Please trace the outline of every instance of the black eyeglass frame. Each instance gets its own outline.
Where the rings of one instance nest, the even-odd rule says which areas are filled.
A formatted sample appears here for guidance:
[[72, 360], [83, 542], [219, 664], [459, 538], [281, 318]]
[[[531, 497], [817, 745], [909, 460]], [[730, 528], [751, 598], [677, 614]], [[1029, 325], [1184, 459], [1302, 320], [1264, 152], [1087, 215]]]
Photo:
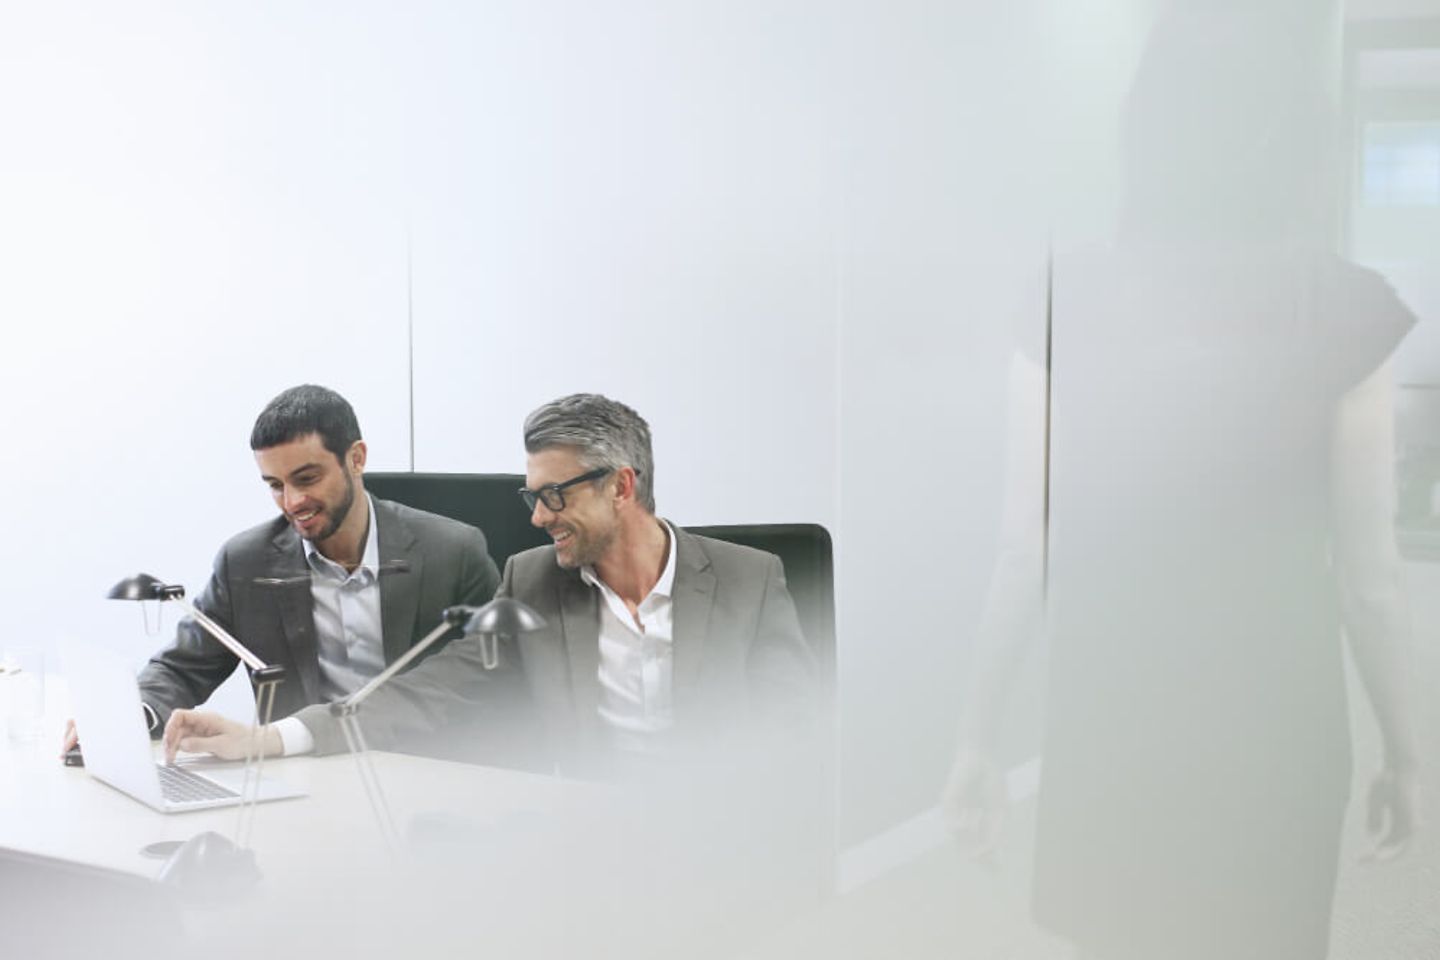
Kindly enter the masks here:
[[547, 484], [533, 490], [527, 487], [519, 488], [518, 493], [528, 510], [533, 513], [537, 502], [544, 503], [548, 510], [558, 513], [565, 509], [563, 490], [582, 483], [599, 479], [613, 472], [613, 468], [600, 467], [563, 482]]

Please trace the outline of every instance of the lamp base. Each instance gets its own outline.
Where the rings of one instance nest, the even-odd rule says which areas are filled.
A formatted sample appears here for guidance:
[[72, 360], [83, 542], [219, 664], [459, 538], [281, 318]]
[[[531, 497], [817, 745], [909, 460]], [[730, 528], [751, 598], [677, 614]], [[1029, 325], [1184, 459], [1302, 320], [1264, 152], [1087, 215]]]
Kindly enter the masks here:
[[199, 901], [218, 901], [249, 892], [259, 883], [261, 877], [253, 851], [239, 848], [227, 838], [211, 830], [196, 835], [185, 841], [169, 855], [156, 878], [162, 883], [175, 888], [185, 897]]

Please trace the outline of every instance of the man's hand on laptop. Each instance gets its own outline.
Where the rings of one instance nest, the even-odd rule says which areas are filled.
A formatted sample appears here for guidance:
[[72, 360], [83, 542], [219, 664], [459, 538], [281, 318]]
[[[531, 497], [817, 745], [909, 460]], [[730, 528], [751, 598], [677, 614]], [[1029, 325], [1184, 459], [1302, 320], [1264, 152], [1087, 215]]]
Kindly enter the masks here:
[[163, 738], [166, 761], [172, 763], [179, 751], [209, 753], [226, 760], [243, 759], [251, 748], [251, 737], [258, 735], [258, 744], [267, 756], [280, 756], [284, 751], [279, 733], [271, 726], [257, 730], [253, 726], [229, 719], [212, 712], [183, 709], [173, 711], [166, 725]]

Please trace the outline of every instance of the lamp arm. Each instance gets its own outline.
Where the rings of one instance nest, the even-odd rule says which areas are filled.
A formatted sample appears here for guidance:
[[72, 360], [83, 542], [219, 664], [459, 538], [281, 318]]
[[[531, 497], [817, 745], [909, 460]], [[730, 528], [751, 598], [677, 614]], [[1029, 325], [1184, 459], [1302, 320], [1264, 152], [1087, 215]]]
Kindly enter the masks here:
[[248, 649], [216, 622], [181, 596], [172, 596], [167, 599], [178, 604], [200, 625], [228, 650], [254, 671], [264, 671], [269, 669], [268, 665]]
[[377, 689], [387, 682], [452, 628], [454, 624], [447, 618], [434, 628], [400, 657], [355, 692], [332, 706], [332, 712], [338, 715], [353, 712]]
[[441, 622], [401, 656], [368, 682], [345, 698], [330, 704], [329, 712], [337, 718], [350, 752], [355, 759], [366, 795], [386, 843], [392, 855], [399, 850], [399, 837], [370, 755], [357, 714], [358, 708], [370, 695], [424, 652], [453, 627], [465, 622], [474, 609], [463, 605], [448, 608], [443, 612]]

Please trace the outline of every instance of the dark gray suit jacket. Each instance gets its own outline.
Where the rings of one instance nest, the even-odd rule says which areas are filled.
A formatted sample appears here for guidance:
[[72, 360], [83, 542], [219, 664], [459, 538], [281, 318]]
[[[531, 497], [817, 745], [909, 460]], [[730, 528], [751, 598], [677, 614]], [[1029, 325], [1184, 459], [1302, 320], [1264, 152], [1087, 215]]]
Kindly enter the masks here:
[[[230, 538], [217, 555], [210, 580], [193, 602], [266, 662], [285, 667], [285, 681], [277, 688], [274, 716], [279, 718], [321, 701], [319, 666], [309, 571], [300, 538], [282, 516]], [[374, 497], [380, 567], [382, 630], [385, 660], [390, 663], [439, 623], [443, 609], [456, 604], [482, 604], [490, 600], [500, 579], [482, 533], [476, 527]], [[139, 675], [142, 699], [158, 712], [161, 729], [173, 709], [202, 704], [236, 667], [238, 660], [187, 617], [178, 624], [176, 641], [153, 657]]]
[[[497, 595], [515, 596], [539, 612], [548, 626], [502, 648], [502, 670], [488, 673], [481, 668], [478, 643], [466, 637], [379, 691], [365, 704], [360, 716], [370, 745], [381, 749], [477, 716], [516, 738], [531, 738], [549, 763], [572, 775], [587, 775], [605, 763], [606, 731], [598, 715], [599, 595], [576, 571], [558, 567], [553, 546], [543, 546], [510, 557]], [[747, 732], [809, 730], [815, 723], [814, 661], [802, 635], [778, 557], [761, 551], [694, 535], [677, 530], [677, 567], [673, 590], [673, 736], [688, 746], [706, 748]], [[298, 715], [314, 735], [318, 753], [346, 749], [337, 721], [322, 707], [305, 709]], [[503, 692], [516, 686], [528, 691], [528, 716], [515, 717]]]

